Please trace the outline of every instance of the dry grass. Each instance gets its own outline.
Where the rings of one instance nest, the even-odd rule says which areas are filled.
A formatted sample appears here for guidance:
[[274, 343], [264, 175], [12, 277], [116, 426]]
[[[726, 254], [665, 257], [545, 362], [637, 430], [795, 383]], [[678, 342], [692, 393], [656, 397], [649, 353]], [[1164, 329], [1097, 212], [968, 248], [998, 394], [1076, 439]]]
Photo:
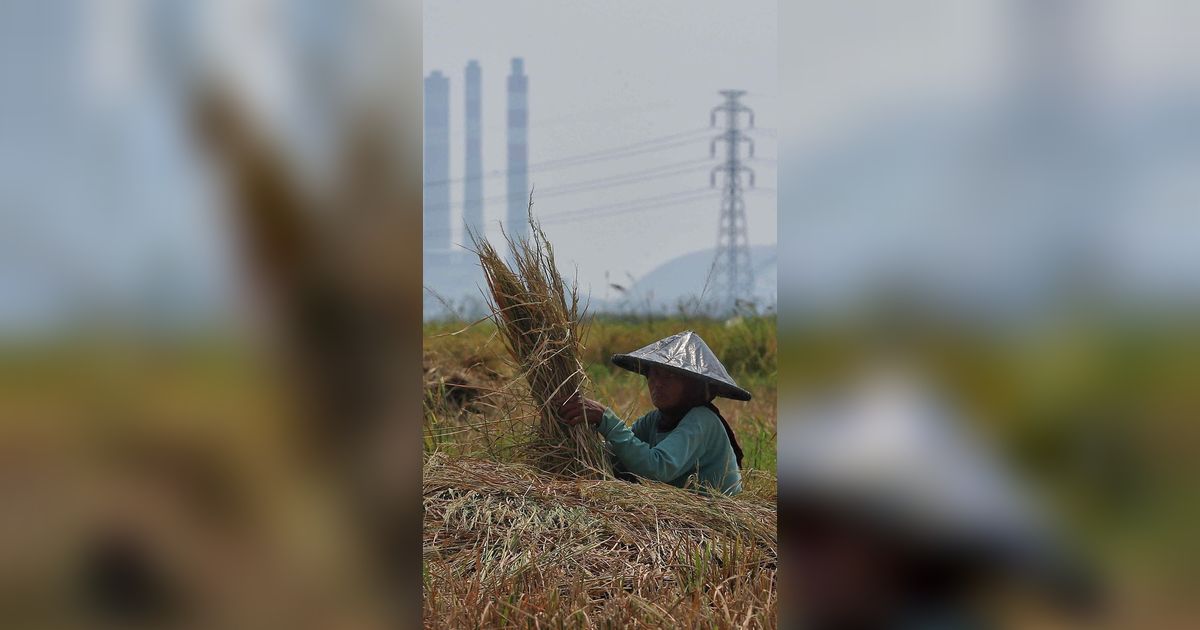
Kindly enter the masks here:
[[754, 496], [705, 496], [657, 483], [632, 484], [620, 481], [570, 479], [541, 472], [531, 466], [433, 454], [426, 459], [423, 472], [425, 625], [445, 627], [703, 627], [774, 627], [777, 604], [775, 583], [777, 538], [774, 501]]
[[[425, 627], [773, 627], [777, 624], [775, 490], [773, 468], [744, 470], [745, 490], [736, 497], [704, 496], [663, 484], [628, 482], [549, 474], [525, 462], [522, 442], [507, 440], [528, 424], [528, 417], [512, 416], [503, 402], [523, 390], [507, 382], [521, 379], [513, 365], [498, 366], [499, 334], [488, 324], [457, 335], [429, 331], [426, 350], [432, 396], [426, 407], [427, 457], [423, 471], [423, 588]], [[593, 367], [591, 385], [600, 399], [618, 408], [643, 409], [649, 404], [643, 380], [635, 374]], [[447, 374], [461, 375], [475, 397], [461, 406], [454, 400], [454, 386]], [[774, 400], [773, 388], [764, 381], [755, 385], [756, 398]], [[613, 331], [602, 321], [592, 333], [600, 340]], [[737, 430], [746, 432], [750, 417], [743, 417]]]
[[472, 239], [487, 281], [492, 317], [511, 357], [524, 381], [537, 418], [525, 449], [531, 460], [542, 470], [553, 473], [604, 477], [612, 475], [601, 437], [586, 425], [571, 427], [560, 422], [551, 402], [557, 398], [584, 391], [587, 379], [580, 359], [583, 333], [577, 288], [564, 280], [556, 265], [552, 247], [533, 215], [531, 197], [529, 217], [530, 239], [515, 239], [505, 234], [511, 260], [509, 264], [485, 238], [472, 233]]

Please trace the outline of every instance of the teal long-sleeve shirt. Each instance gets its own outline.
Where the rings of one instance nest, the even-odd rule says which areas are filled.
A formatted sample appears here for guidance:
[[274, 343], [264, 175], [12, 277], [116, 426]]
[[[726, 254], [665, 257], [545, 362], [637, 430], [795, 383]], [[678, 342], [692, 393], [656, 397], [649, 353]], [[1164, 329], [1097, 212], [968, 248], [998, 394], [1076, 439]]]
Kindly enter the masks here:
[[610, 409], [606, 409], [596, 429], [605, 437], [611, 451], [624, 468], [635, 475], [668, 483], [680, 487], [685, 487], [692, 473], [700, 486], [707, 486], [729, 495], [737, 494], [742, 488], [736, 457], [721, 420], [711, 409], [701, 406], [690, 410], [671, 431], [657, 431], [661, 412], [654, 410], [635, 421], [632, 429]]

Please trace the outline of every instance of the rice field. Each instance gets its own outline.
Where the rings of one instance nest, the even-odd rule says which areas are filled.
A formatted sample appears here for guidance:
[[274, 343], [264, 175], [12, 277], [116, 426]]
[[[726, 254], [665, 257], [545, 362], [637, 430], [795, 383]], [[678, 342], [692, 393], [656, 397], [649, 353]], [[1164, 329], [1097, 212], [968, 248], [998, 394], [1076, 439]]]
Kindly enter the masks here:
[[754, 394], [752, 402], [717, 401], [745, 449], [744, 492], [736, 497], [707, 497], [662, 484], [548, 473], [527, 455], [529, 428], [540, 416], [494, 322], [427, 324], [425, 334], [425, 458], [423, 482], [423, 576], [425, 622], [428, 627], [777, 627], [778, 602], [775, 582], [777, 559], [775, 454], [775, 321], [765, 317], [730, 322], [672, 319], [641, 321], [609, 319], [592, 320], [577, 356], [594, 396], [629, 421], [652, 409], [642, 376], [613, 367], [606, 358], [687, 328], [695, 329], [722, 359], [735, 379]]

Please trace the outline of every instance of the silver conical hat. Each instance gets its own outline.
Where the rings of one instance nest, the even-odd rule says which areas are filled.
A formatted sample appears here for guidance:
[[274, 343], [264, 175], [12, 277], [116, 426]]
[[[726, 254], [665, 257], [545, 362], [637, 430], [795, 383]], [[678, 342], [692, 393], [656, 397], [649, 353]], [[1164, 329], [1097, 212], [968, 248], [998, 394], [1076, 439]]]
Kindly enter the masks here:
[[716, 395], [742, 401], [751, 400], [751, 393], [737, 385], [712, 351], [699, 335], [689, 330], [662, 339], [629, 353], [613, 355], [611, 361], [619, 367], [645, 375], [649, 366], [654, 365], [679, 373], [697, 378], [709, 384]]

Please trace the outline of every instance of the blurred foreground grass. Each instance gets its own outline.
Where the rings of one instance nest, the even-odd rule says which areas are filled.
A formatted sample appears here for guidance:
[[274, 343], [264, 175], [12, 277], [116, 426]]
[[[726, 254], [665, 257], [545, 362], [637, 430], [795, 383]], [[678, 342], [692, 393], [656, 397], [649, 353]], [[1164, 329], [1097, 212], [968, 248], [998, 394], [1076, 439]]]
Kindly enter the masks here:
[[1200, 530], [1200, 326], [1192, 318], [1121, 318], [1093, 314], [1003, 331], [984, 327], [919, 324], [895, 326], [886, 334], [843, 323], [781, 329], [784, 399], [801, 398], [846, 380], [861, 366], [882, 356], [901, 356], [931, 378], [956, 409], [997, 448], [1059, 522], [1069, 541], [1091, 557], [1111, 598], [1112, 611], [1104, 617], [1117, 627], [1192, 627], [1200, 614], [1200, 546], [1194, 533]]
[[330, 482], [301, 454], [293, 401], [276, 374], [254, 350], [225, 335], [146, 340], [99, 333], [52, 340], [11, 342], [0, 347], [0, 518], [6, 525], [0, 532], [0, 615], [6, 627], [53, 628], [95, 627], [96, 623], [141, 624], [164, 628], [185, 617], [202, 627], [327, 627], [334, 622], [367, 629], [375, 610], [362, 580], [364, 570], [349, 533], [355, 531]]

